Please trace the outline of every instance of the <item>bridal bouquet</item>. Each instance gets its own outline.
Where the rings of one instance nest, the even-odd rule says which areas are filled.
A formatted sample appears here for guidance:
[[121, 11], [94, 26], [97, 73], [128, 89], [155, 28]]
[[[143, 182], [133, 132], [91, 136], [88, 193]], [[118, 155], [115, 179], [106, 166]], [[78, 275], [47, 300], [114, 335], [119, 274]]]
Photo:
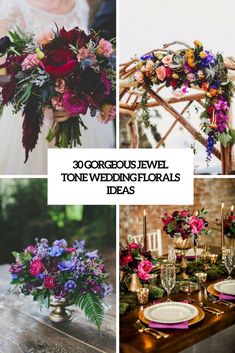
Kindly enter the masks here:
[[190, 209], [186, 208], [182, 209], [184, 210], [179, 211], [179, 210], [175, 211], [171, 214], [164, 212], [161, 218], [163, 225], [163, 229], [171, 238], [180, 237], [184, 240], [192, 237], [196, 242], [200, 234], [208, 235], [207, 229], [208, 223], [206, 219], [206, 213], [205, 208], [195, 212], [190, 211]]
[[86, 129], [86, 122], [81, 119], [89, 110], [91, 116], [98, 119], [102, 123], [107, 123], [115, 118], [115, 85], [116, 79], [115, 68], [116, 58], [112, 41], [107, 41], [93, 31], [88, 35], [77, 27], [68, 32], [63, 28], [54, 32], [50, 31], [40, 36], [36, 36], [24, 33], [20, 30], [10, 31], [9, 35], [0, 39], [0, 56], [6, 55], [6, 61], [0, 68], [5, 68], [7, 75], [2, 77], [1, 82], [2, 89], [1, 96], [1, 105], [13, 104], [13, 114], [22, 110], [24, 118], [22, 143], [25, 149], [25, 163], [30, 153], [36, 146], [41, 127], [43, 123], [44, 111], [48, 107], [57, 112], [65, 112], [68, 119], [59, 123], [55, 122], [47, 137], [49, 141], [55, 138], [55, 145], [59, 147], [70, 147], [80, 144], [81, 128]]
[[74, 304], [82, 309], [89, 320], [96, 324], [99, 329], [104, 315], [105, 305], [102, 299], [112, 291], [112, 287], [107, 281], [108, 274], [106, 273], [103, 261], [97, 254], [97, 250], [90, 252], [85, 249], [84, 241], [75, 241], [72, 247], [68, 246], [66, 240], [56, 240], [50, 247], [46, 239], [42, 239], [34, 245], [29, 245], [22, 253], [13, 252], [16, 261], [11, 265], [9, 270], [12, 276], [12, 284], [16, 285], [23, 294], [28, 295], [32, 295], [33, 299], [49, 307], [52, 299], [63, 300], [69, 303]]
[[[228, 112], [234, 92], [234, 87], [233, 83], [229, 77], [227, 68], [225, 67], [223, 55], [220, 53], [214, 54], [210, 51], [204, 49], [203, 45], [200, 41], [196, 40], [193, 48], [181, 49], [175, 52], [168, 50], [158, 50], [146, 55], [142, 56], [135, 73], [135, 79], [140, 86], [146, 84], [151, 86], [164, 84], [173, 89], [173, 95], [178, 99], [182, 98], [190, 88], [198, 87], [205, 92], [206, 100], [203, 111], [200, 117], [202, 121], [201, 124], [202, 131], [207, 135], [207, 161], [210, 161], [214, 145], [219, 141], [225, 146], [234, 143], [235, 139], [235, 131], [229, 125], [229, 119]], [[143, 111], [140, 119], [148, 126], [150, 117], [148, 107], [148, 97], [144, 94], [142, 100]]]

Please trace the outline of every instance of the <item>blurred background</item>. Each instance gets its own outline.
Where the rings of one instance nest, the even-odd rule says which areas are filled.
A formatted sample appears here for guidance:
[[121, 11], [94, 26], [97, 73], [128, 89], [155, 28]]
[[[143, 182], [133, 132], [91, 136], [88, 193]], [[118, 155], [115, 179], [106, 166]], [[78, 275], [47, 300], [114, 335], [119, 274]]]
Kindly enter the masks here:
[[[199, 178], [194, 180], [194, 206], [189, 206], [191, 210], [197, 210], [204, 207], [208, 212], [206, 217], [209, 223], [208, 229], [211, 230], [207, 245], [212, 246], [220, 246], [221, 236], [220, 227], [216, 224], [220, 222], [221, 203], [224, 202], [225, 206], [225, 212], [230, 213], [231, 206], [235, 204], [235, 179], [228, 178], [224, 179], [220, 178]], [[120, 240], [124, 243], [130, 233], [131, 236], [143, 234], [143, 215], [144, 209], [146, 210], [147, 226], [147, 231], [148, 233], [160, 231], [163, 248], [163, 254], [166, 254], [170, 240], [167, 234], [162, 231], [163, 225], [160, 216], [165, 211], [171, 213], [176, 210], [181, 210], [185, 205], [171, 205], [167, 206], [120, 206]], [[199, 240], [199, 245], [203, 246], [204, 239]], [[219, 218], [219, 222], [215, 220]]]
[[[194, 0], [179, 0], [181, 1], [169, 0], [160, 1], [152, 0], [130, 0], [126, 1], [120, 1], [120, 63], [125, 63], [135, 56], [139, 57], [145, 53], [158, 48], [162, 48], [165, 43], [170, 43], [174, 41], [183, 41], [192, 46], [195, 39], [202, 41], [206, 50], [211, 50], [215, 53], [219, 51], [225, 56], [235, 56], [235, 42], [230, 38], [234, 32], [234, 22], [235, 4], [234, 0], [225, 0], [227, 1], [215, 0], [200, 1]], [[191, 135], [178, 123], [167, 139], [163, 147], [174, 148], [193, 148], [195, 152], [195, 173], [200, 174], [217, 174], [221, 172], [221, 168], [219, 160], [214, 156], [209, 167], [207, 169], [205, 148], [193, 139]], [[151, 128], [147, 131], [141, 127], [140, 132], [141, 147], [149, 148], [156, 144], [164, 135], [175, 119], [161, 108], [152, 111]], [[199, 118], [202, 108], [192, 105], [188, 112], [185, 116], [195, 128], [200, 129], [200, 120]], [[129, 142], [126, 132], [126, 118], [120, 120], [120, 141], [121, 147], [129, 147]], [[172, 95], [171, 89], [163, 89], [160, 94], [166, 98]], [[185, 104], [179, 103], [173, 106], [179, 111], [182, 110]], [[172, 47], [177, 49], [177, 46]]]
[[50, 242], [57, 239], [64, 238], [69, 242], [82, 239], [86, 240], [86, 247], [92, 250], [97, 248], [106, 261], [106, 266], [112, 277], [111, 280], [114, 285], [115, 280], [116, 216], [116, 210], [115, 206], [47, 206], [47, 180], [43, 179], [0, 179], [0, 264], [9, 263], [14, 259], [11, 254], [13, 250], [20, 251], [37, 238], [47, 238]]

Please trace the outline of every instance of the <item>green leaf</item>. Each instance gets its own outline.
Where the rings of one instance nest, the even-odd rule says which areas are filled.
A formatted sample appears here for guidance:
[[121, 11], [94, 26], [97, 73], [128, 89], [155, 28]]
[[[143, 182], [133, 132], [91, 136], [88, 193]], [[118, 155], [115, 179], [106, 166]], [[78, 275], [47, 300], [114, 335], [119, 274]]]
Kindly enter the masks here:
[[232, 138], [230, 134], [226, 133], [222, 133], [221, 135], [220, 133], [219, 140], [224, 147], [226, 147], [227, 146], [230, 141], [231, 143]]
[[170, 233], [174, 228], [174, 226], [172, 222], [170, 222], [167, 226], [167, 231]]
[[83, 311], [86, 316], [91, 322], [95, 323], [98, 329], [100, 329], [104, 316], [104, 303], [100, 297], [99, 297], [93, 293], [88, 293], [84, 295], [78, 294], [78, 295], [75, 299], [75, 305], [77, 305]]
[[235, 130], [231, 128], [229, 130], [230, 135], [232, 139], [232, 142], [235, 143]]

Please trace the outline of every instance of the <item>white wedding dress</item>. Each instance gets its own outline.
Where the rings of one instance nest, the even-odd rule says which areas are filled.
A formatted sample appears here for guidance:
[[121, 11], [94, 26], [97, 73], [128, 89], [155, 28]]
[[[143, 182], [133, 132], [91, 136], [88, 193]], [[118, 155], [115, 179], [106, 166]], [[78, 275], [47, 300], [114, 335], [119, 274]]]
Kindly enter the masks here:
[[[36, 148], [30, 153], [28, 161], [24, 165], [24, 149], [22, 146], [22, 126], [23, 118], [21, 114], [12, 114], [12, 106], [4, 107], [2, 116], [0, 118], [0, 175], [47, 175], [47, 152], [48, 144], [45, 138], [48, 131], [48, 126], [43, 125]], [[55, 22], [59, 28], [64, 26], [67, 30], [77, 26], [87, 32], [88, 28], [89, 8], [86, 0], [76, 0], [74, 8], [70, 12], [65, 15], [59, 15], [45, 12], [37, 8], [31, 6], [27, 0], [0, 0], [0, 20], [3, 20], [7, 26], [7, 30], [16, 28], [17, 26], [27, 31], [39, 34], [47, 29], [55, 28]], [[115, 135], [113, 122], [106, 125], [98, 122], [96, 118], [90, 117], [88, 113], [86, 116], [81, 116], [88, 129], [82, 132], [82, 146], [77, 146], [84, 148], [113, 148], [115, 143]]]

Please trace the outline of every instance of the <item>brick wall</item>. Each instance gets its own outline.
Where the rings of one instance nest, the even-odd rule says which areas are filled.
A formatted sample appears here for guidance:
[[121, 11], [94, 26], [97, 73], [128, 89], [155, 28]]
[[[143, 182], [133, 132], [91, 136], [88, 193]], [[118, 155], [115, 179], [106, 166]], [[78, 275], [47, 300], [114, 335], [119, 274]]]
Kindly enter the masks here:
[[[198, 209], [205, 207], [208, 211], [209, 230], [211, 228], [211, 237], [209, 240], [209, 245], [220, 245], [220, 232], [214, 221], [218, 217], [220, 217], [220, 213], [221, 203], [224, 202], [226, 210], [230, 210], [231, 205], [235, 203], [235, 179], [225, 179], [221, 178], [217, 179], [209, 179], [206, 178], [202, 179], [194, 179], [194, 206], [190, 207], [193, 209]], [[147, 222], [147, 232], [153, 232], [162, 227], [162, 223], [159, 217], [163, 211], [171, 211], [182, 208], [182, 204], [181, 206], [120, 206], [120, 237], [121, 241], [125, 240], [128, 234], [141, 234], [143, 230], [143, 212], [146, 208]], [[162, 231], [163, 247], [163, 251], [166, 252], [169, 240], [167, 235]]]

